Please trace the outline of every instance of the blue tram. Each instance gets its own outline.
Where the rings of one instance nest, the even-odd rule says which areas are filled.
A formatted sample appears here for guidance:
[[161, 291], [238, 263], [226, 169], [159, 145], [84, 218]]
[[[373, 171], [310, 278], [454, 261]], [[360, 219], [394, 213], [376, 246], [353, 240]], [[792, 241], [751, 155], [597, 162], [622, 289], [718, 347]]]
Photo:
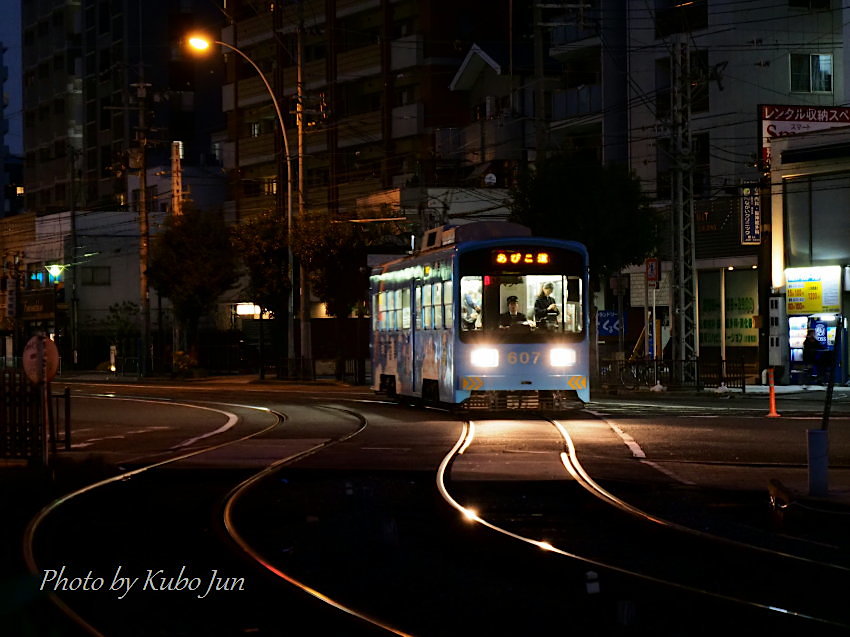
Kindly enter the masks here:
[[586, 248], [578, 242], [532, 237], [528, 228], [505, 222], [483, 222], [459, 226], [447, 226], [427, 231], [420, 252], [375, 267], [370, 280], [372, 326], [371, 347], [373, 388], [394, 397], [418, 398], [426, 402], [487, 409], [558, 409], [589, 401], [588, 258]]

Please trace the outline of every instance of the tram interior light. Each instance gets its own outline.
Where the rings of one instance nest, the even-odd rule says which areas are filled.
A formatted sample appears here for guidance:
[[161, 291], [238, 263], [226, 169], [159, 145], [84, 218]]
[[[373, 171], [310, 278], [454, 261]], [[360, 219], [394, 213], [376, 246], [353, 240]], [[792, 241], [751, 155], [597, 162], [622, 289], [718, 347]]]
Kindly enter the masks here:
[[470, 361], [473, 367], [485, 367], [490, 368], [497, 367], [499, 362], [499, 354], [497, 349], [491, 348], [476, 348], [471, 351], [471, 356]]
[[576, 354], [575, 350], [566, 348], [553, 348], [550, 352], [550, 362], [553, 367], [565, 367], [573, 365], [576, 363]]

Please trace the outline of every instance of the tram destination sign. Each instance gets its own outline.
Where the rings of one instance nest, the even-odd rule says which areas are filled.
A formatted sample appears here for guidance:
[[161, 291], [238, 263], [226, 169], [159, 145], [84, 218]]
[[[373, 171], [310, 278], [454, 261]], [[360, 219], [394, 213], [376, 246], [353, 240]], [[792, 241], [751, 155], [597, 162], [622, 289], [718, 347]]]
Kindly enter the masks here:
[[493, 252], [493, 256], [494, 264], [498, 266], [523, 264], [526, 265], [540, 265], [545, 266], [551, 264], [551, 257], [549, 252], [532, 250], [519, 250], [501, 249]]

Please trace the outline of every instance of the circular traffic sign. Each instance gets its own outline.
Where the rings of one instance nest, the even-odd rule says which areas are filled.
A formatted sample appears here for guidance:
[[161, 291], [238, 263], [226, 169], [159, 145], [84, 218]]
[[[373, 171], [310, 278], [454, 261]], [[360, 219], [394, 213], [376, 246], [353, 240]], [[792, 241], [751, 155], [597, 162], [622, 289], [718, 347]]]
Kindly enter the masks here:
[[52, 381], [58, 371], [59, 361], [59, 354], [55, 342], [47, 337], [35, 335], [27, 343], [23, 352], [23, 367], [27, 376], [32, 383], [38, 383], [42, 381], [45, 374], [47, 382]]

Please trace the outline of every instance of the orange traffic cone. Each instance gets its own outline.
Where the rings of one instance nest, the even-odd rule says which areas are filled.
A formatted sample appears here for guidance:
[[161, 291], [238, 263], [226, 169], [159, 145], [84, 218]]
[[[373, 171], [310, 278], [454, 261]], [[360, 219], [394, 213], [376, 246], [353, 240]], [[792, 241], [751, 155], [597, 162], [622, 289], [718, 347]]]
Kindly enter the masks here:
[[774, 372], [773, 368], [769, 368], [768, 371], [769, 393], [769, 412], [766, 417], [780, 417], [780, 415], [776, 409], [776, 404], [774, 380]]

